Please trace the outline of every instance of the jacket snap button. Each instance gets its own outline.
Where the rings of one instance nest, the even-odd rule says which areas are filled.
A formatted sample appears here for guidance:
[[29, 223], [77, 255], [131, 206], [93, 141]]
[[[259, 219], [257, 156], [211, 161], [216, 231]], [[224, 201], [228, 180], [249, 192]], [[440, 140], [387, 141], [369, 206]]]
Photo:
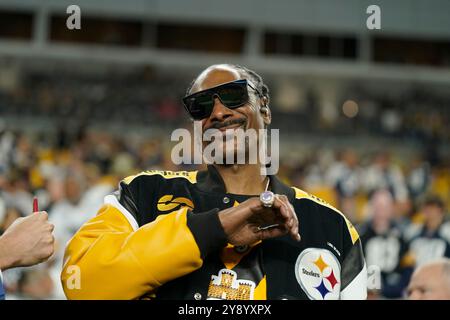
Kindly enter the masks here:
[[249, 248], [249, 246], [248, 245], [244, 245], [242, 246], [235, 246], [234, 248], [237, 253], [242, 253], [246, 252]]
[[195, 293], [194, 295], [194, 299], [197, 300], [201, 300], [202, 296], [200, 293]]
[[228, 197], [224, 197], [223, 199], [223, 203], [226, 204], [228, 204], [230, 202], [230, 198]]

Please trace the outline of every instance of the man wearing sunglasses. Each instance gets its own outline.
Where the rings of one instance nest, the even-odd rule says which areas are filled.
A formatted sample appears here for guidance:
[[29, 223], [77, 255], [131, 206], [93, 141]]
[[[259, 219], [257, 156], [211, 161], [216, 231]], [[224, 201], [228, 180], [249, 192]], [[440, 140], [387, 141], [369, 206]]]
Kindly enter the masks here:
[[[215, 130], [223, 137], [224, 160], [208, 165], [206, 170], [189, 172], [149, 171], [123, 179], [116, 194], [105, 197], [105, 204], [96, 215], [78, 231], [67, 246], [61, 279], [67, 297], [71, 299], [222, 299], [227, 300], [276, 299], [366, 299], [366, 269], [358, 233], [343, 214], [321, 200], [297, 188], [287, 186], [274, 175], [261, 174], [262, 162], [238, 164], [226, 162], [226, 156], [233, 160], [241, 147], [246, 152], [252, 142], [226, 144], [235, 132], [268, 129], [271, 122], [269, 91], [259, 75], [244, 67], [226, 64], [210, 66], [195, 79], [182, 102], [192, 119], [201, 122], [202, 131]], [[205, 147], [212, 141], [203, 141]]]

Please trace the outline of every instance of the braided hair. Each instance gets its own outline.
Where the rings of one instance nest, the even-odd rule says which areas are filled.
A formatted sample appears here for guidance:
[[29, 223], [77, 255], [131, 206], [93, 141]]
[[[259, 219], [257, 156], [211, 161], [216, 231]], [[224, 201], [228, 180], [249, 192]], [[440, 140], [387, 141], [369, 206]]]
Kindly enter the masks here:
[[259, 74], [254, 71], [243, 66], [242, 66], [235, 64], [229, 64], [229, 66], [233, 67], [238, 70], [245, 75], [247, 75], [251, 81], [255, 84], [262, 97], [266, 97], [269, 101], [269, 89], [267, 85], [264, 82], [262, 78]]

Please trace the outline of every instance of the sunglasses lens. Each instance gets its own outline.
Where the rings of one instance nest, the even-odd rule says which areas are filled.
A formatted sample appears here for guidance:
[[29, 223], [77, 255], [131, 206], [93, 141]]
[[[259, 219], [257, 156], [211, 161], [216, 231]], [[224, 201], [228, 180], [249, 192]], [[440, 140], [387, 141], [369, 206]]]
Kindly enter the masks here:
[[211, 94], [204, 93], [204, 94], [195, 95], [185, 100], [185, 104], [187, 109], [191, 116], [195, 120], [200, 120], [204, 118], [209, 116], [212, 110], [213, 106], [213, 100]]
[[235, 108], [240, 106], [244, 104], [248, 101], [248, 96], [246, 86], [235, 84], [231, 84], [219, 89], [217, 93], [219, 96], [222, 103], [229, 108]]
[[194, 120], [201, 120], [210, 116], [214, 106], [214, 96], [217, 95], [225, 106], [229, 108], [236, 108], [248, 102], [247, 86], [245, 82], [243, 83], [232, 83], [210, 90], [198, 93], [188, 97], [183, 100], [186, 108]]

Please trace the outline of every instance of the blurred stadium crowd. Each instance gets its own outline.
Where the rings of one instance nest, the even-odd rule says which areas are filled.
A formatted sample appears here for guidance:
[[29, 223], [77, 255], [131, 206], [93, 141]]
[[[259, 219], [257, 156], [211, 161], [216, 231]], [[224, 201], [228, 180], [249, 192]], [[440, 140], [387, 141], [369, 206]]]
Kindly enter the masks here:
[[[170, 159], [169, 135], [159, 133], [151, 136], [121, 131], [113, 132], [94, 127], [102, 123], [120, 123], [126, 128], [173, 129], [188, 123], [179, 101], [190, 79], [156, 76], [149, 70], [130, 76], [110, 74], [104, 78], [60, 74], [29, 74], [15, 86], [3, 86], [0, 92], [0, 194], [0, 235], [16, 218], [32, 213], [32, 195], [38, 195], [41, 210], [46, 210], [55, 227], [56, 253], [49, 262], [30, 268], [7, 270], [3, 276], [9, 299], [64, 299], [59, 279], [65, 244], [82, 224], [97, 213], [105, 195], [115, 190], [120, 179], [143, 170], [153, 169], [176, 170], [196, 170], [195, 166], [175, 166]], [[357, 227], [362, 238], [368, 266], [378, 265], [381, 276], [381, 290], [372, 290], [371, 298], [401, 298], [413, 267], [442, 256], [450, 257], [450, 223], [447, 215], [450, 202], [450, 159], [436, 150], [450, 140], [449, 113], [444, 110], [449, 102], [445, 98], [424, 94], [418, 89], [398, 99], [375, 95], [356, 87], [341, 95], [359, 101], [360, 114], [356, 119], [340, 115], [332, 122], [327, 122], [318, 111], [319, 99], [312, 90], [306, 94], [305, 107], [289, 111], [280, 109], [273, 103], [274, 127], [289, 133], [306, 131], [324, 136], [346, 134], [401, 138], [420, 146], [408, 158], [382, 148], [375, 152], [350, 146], [340, 146], [332, 150], [322, 146], [306, 149], [285, 161], [281, 158], [280, 176], [287, 182], [324, 199], [344, 212]], [[51, 127], [33, 129], [12, 127], [4, 119], [33, 118], [36, 124], [49, 123]]]
[[[63, 126], [75, 121], [77, 126], [84, 125], [97, 125], [107, 123], [132, 123], [134, 128], [155, 125], [172, 130], [175, 125], [182, 125], [186, 119], [180, 102], [188, 83], [192, 80], [193, 72], [180, 71], [175, 74], [173, 69], [163, 71], [150, 68], [131, 68], [126, 72], [109, 68], [100, 72], [75, 71], [69, 67], [47, 67], [46, 71], [23, 68], [14, 68], [14, 63], [8, 60], [0, 60], [3, 71], [0, 77], [0, 115], [15, 119], [20, 118], [36, 119], [40, 122], [49, 121], [57, 122]], [[450, 121], [450, 116], [447, 110], [450, 100], [445, 88], [438, 90], [431, 86], [407, 85], [402, 88], [396, 83], [387, 83], [381, 86], [371, 85], [371, 81], [335, 81], [341, 84], [346, 83], [337, 92], [331, 101], [325, 95], [320, 81], [311, 83], [304, 79], [278, 79], [275, 75], [265, 79], [272, 91], [274, 127], [283, 128], [284, 132], [307, 132], [332, 135], [372, 135], [399, 138], [420, 143], [431, 148], [450, 140], [450, 131], [447, 125]], [[335, 104], [342, 106], [342, 112], [336, 112]]]

